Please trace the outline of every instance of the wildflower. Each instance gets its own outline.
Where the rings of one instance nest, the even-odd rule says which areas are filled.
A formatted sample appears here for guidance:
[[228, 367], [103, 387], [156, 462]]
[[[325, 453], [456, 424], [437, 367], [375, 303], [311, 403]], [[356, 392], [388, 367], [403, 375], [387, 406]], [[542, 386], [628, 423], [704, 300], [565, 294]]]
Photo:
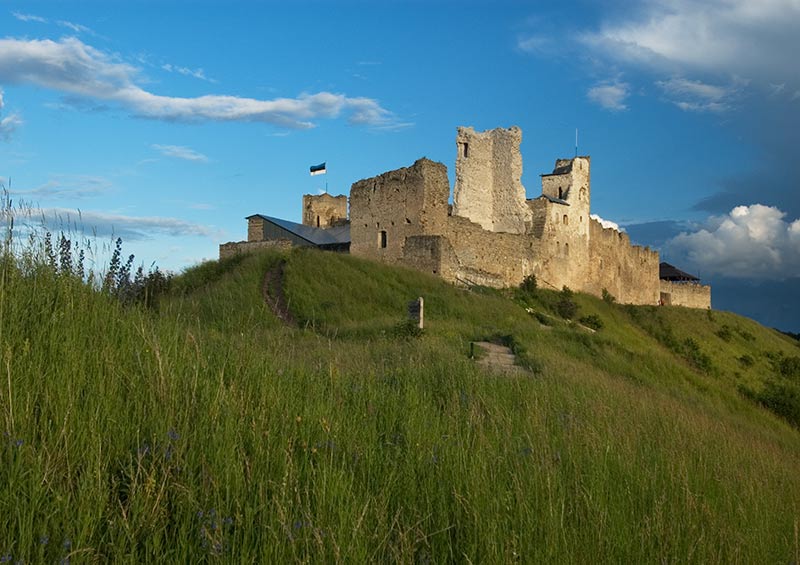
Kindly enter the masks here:
[[296, 420], [297, 423], [300, 423], [302, 420], [301, 416], [298, 415], [295, 420]]
[[180, 437], [178, 433], [172, 428], [169, 428], [171, 429], [167, 432], [168, 438], [172, 441], [177, 441]]
[[45, 535], [46, 536], [41, 536], [39, 541], [41, 545], [47, 545], [49, 541], [49, 537]]
[[11, 561], [12, 559], [12, 555], [10, 554], [7, 554], [0, 556], [0, 563], [6, 563]]
[[68, 551], [70, 550], [72, 546], [71, 541], [69, 538], [65, 538], [63, 542], [63, 548]]
[[19, 448], [20, 447], [24, 444], [24, 440], [22, 439], [16, 439], [14, 442], [15, 447]]

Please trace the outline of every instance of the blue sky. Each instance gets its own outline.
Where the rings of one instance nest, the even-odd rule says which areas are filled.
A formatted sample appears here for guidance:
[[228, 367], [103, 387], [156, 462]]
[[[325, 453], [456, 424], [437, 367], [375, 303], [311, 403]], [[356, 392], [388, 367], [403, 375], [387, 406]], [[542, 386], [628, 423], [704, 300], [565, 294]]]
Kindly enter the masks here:
[[[618, 2], [177, 2], [0, 2], [0, 181], [11, 186], [12, 198], [39, 205], [47, 215], [74, 220], [103, 240], [119, 234], [138, 261], [176, 270], [216, 255], [218, 243], [246, 238], [245, 216], [259, 212], [299, 221], [301, 196], [327, 187], [332, 194], [347, 193], [352, 182], [429, 157], [454, 168], [456, 126], [467, 125], [480, 129], [516, 125], [523, 129], [524, 184], [530, 198], [540, 194], [539, 174], [550, 171], [556, 158], [573, 155], [575, 127], [579, 129], [580, 153], [592, 155], [593, 211], [627, 230], [635, 242], [657, 246], [664, 258], [718, 286], [714, 307], [743, 312], [773, 326], [800, 332], [800, 310], [794, 296], [800, 288], [800, 172], [796, 165], [800, 143], [800, 73], [793, 58], [800, 50], [800, 4], [795, 0], [725, 0]], [[309, 177], [308, 166], [327, 161], [328, 175]]]

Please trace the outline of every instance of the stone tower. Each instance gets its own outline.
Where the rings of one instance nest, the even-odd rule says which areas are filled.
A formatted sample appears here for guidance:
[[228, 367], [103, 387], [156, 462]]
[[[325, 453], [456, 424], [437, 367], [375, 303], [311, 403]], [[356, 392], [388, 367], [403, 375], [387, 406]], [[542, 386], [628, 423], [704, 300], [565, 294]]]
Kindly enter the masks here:
[[321, 228], [325, 228], [341, 224], [347, 220], [347, 197], [344, 195], [334, 197], [326, 193], [319, 195], [304, 195], [302, 203], [303, 207], [302, 220], [303, 225]]
[[531, 212], [526, 203], [525, 189], [521, 183], [522, 163], [520, 148], [522, 133], [518, 127], [502, 128], [477, 133], [472, 127], [459, 127], [457, 134], [456, 180], [454, 190], [453, 215], [467, 218], [489, 231], [524, 234], [531, 221]]

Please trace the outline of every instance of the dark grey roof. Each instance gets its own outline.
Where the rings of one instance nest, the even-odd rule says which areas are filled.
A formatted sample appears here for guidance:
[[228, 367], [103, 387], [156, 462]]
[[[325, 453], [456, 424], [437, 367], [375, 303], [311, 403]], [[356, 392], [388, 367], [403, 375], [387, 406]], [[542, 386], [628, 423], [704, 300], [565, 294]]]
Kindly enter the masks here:
[[699, 278], [683, 271], [666, 262], [661, 262], [659, 266], [659, 275], [660, 279], [671, 281], [699, 281]]
[[278, 218], [266, 216], [261, 214], [254, 214], [245, 219], [249, 219], [256, 216], [274, 224], [283, 229], [317, 246], [344, 244], [350, 243], [350, 224], [323, 229], [296, 223]]
[[569, 206], [570, 204], [566, 201], [565, 200], [553, 197], [543, 194], [540, 198], [545, 198], [551, 202], [555, 203]]
[[[568, 174], [572, 171], [572, 167], [574, 162], [574, 158], [566, 159], [560, 161], [568, 161], [559, 167], [554, 168], [553, 173], [546, 173], [539, 175], [543, 177]], [[584, 158], [588, 158], [588, 156], [578, 156]]]

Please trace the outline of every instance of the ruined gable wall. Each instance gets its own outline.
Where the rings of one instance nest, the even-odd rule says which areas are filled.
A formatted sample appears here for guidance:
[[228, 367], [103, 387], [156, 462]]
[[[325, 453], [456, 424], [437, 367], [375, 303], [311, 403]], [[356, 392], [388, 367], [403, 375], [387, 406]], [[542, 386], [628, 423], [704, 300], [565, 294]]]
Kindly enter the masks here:
[[[449, 184], [445, 165], [421, 158], [411, 166], [359, 181], [352, 185], [350, 196], [351, 253], [391, 263], [403, 263], [405, 238], [420, 235], [439, 235], [443, 233], [448, 211]], [[385, 231], [385, 241], [381, 236]]]
[[530, 221], [530, 213], [525, 201], [525, 190], [521, 183], [522, 159], [519, 149], [522, 137], [521, 130], [517, 127], [496, 129], [484, 132], [475, 132], [473, 128], [459, 127], [457, 135], [456, 181], [454, 191], [453, 215], [467, 218], [489, 231], [524, 234]]
[[265, 238], [265, 221], [261, 218], [257, 216], [248, 218], [248, 242], [252, 242], [263, 241]]
[[590, 246], [589, 265], [583, 291], [600, 296], [604, 288], [613, 295], [621, 303], [656, 305], [659, 298], [659, 256], [657, 252], [644, 247], [631, 245], [629, 235], [610, 228], [605, 228], [593, 218], [590, 222]]
[[303, 194], [302, 208], [302, 223], [307, 226], [325, 228], [347, 219], [347, 197], [344, 195], [334, 197], [326, 193], [326, 194], [317, 195]]
[[697, 283], [685, 282], [676, 282], [660, 280], [660, 292], [669, 294], [669, 304], [694, 308], [711, 309], [711, 287], [708, 285], [702, 285]]

